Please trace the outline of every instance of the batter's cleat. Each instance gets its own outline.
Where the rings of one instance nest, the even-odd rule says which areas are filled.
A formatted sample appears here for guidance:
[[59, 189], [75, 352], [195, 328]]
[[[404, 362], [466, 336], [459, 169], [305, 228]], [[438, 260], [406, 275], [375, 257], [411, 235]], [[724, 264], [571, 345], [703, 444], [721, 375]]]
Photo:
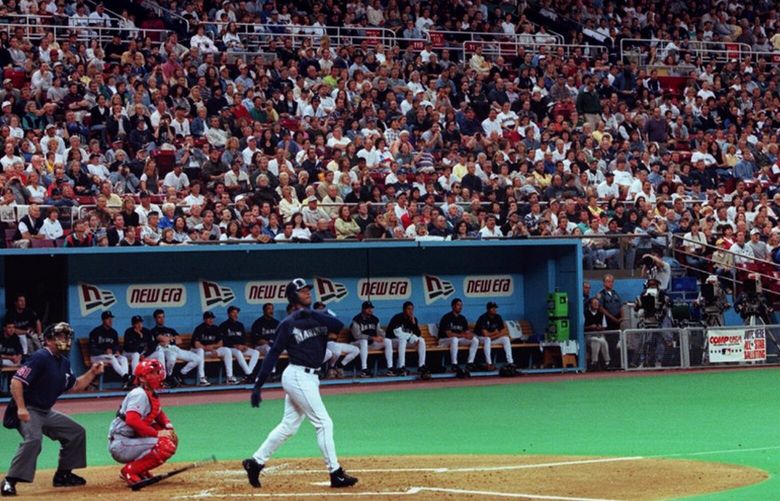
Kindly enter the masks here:
[[358, 479], [347, 474], [342, 468], [338, 469], [330, 474], [331, 484], [331, 488], [339, 488], [350, 487], [354, 485], [358, 482]]
[[234, 377], [231, 377], [227, 379], [226, 383], [230, 385], [234, 385], [239, 384], [239, 380], [238, 379]]
[[126, 464], [120, 471], [120, 479], [124, 480], [129, 486], [131, 486], [136, 483], [144, 479], [144, 472], [135, 472], [130, 464]]
[[360, 378], [371, 378], [372, 376], [370, 372], [366, 369], [361, 371], [359, 375]]
[[247, 473], [248, 480], [251, 486], [257, 488], [261, 487], [260, 477], [260, 473], [265, 466], [260, 464], [254, 459], [250, 458], [245, 460], [241, 463], [243, 467]]
[[202, 387], [206, 387], [211, 385], [207, 378], [203, 377], [204, 378], [200, 378], [197, 384], [197, 386]]
[[7, 497], [16, 496], [17, 494], [15, 487], [15, 483], [10, 480], [6, 477], [0, 485], [0, 496]]
[[87, 483], [85, 479], [68, 471], [59, 471], [54, 474], [53, 480], [53, 487], [64, 487], [81, 486]]

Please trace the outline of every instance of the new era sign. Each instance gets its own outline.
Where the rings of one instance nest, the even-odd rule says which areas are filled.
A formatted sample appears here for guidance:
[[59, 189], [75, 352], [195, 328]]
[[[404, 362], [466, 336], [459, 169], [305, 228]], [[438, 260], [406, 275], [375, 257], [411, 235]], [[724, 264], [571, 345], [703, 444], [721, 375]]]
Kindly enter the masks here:
[[335, 282], [329, 279], [320, 277], [316, 277], [314, 279], [317, 296], [321, 302], [328, 304], [334, 302], [338, 302], [345, 298], [348, 294], [346, 286], [340, 283]]
[[225, 306], [232, 302], [235, 298], [235, 295], [229, 287], [219, 285], [218, 283], [204, 280], [200, 280], [199, 285], [201, 299], [202, 309], [204, 312], [220, 306]]
[[445, 299], [449, 297], [454, 293], [455, 289], [452, 282], [442, 279], [438, 277], [426, 274], [423, 277], [424, 292], [426, 304], [431, 304], [436, 301]]
[[94, 285], [83, 283], [78, 284], [80, 308], [82, 316], [87, 316], [96, 311], [103, 311], [107, 310], [116, 303], [116, 297], [111, 291], [102, 289]]

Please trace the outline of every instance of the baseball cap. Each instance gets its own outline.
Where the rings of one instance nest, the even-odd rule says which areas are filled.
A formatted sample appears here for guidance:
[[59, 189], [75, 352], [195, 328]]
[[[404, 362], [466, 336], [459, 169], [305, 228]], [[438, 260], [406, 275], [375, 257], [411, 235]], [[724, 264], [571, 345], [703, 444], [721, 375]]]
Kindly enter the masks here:
[[101, 319], [112, 318], [114, 318], [114, 316], [111, 311], [105, 311], [101, 313]]
[[316, 202], [318, 201], [316, 197], [315, 196], [311, 196], [306, 199], [306, 203]]
[[750, 231], [750, 235], [760, 235], [760, 230], [756, 228], [755, 228]]
[[11, 106], [11, 102], [9, 101], [4, 101], [3, 100], [1, 108], [2, 107]]
[[613, 172], [610, 171], [605, 173], [605, 177], [614, 177], [614, 172]]
[[207, 311], [203, 313], [203, 318], [204, 320], [210, 318], [212, 319], [216, 317], [215, 316], [211, 311]]
[[233, 311], [240, 311], [240, 308], [236, 306], [232, 305], [227, 308], [227, 313], [229, 314]]
[[374, 308], [374, 306], [372, 302], [370, 301], [364, 301], [361, 308], [364, 310], [370, 308]]
[[487, 309], [498, 308], [498, 307], [497, 303], [491, 301], [487, 303], [486, 308]]
[[131, 324], [134, 324], [143, 322], [143, 320], [141, 316], [140, 315], [136, 315], [131, 318]]

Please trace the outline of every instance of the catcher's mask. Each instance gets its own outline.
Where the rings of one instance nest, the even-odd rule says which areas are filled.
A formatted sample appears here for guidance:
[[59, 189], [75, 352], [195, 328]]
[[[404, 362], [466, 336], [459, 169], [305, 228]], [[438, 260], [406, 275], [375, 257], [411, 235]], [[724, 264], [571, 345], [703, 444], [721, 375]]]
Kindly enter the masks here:
[[65, 322], [60, 322], [49, 327], [44, 331], [43, 336], [45, 340], [55, 340], [56, 348], [60, 355], [68, 355], [71, 349], [73, 334], [74, 332], [71, 326]]
[[151, 389], [156, 390], [160, 388], [166, 377], [166, 371], [164, 366], [156, 359], [150, 359], [148, 358], [141, 361], [137, 366], [134, 372], [134, 375], [138, 383], [146, 383]]

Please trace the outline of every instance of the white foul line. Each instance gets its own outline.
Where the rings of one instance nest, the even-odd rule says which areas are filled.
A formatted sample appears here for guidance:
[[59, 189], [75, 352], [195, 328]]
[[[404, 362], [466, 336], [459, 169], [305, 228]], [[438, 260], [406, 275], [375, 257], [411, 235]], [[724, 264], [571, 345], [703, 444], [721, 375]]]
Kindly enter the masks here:
[[655, 459], [657, 458], [674, 457], [697, 456], [714, 455], [721, 454], [764, 451], [779, 450], [780, 446], [767, 446], [765, 447], [731, 449], [723, 450], [705, 451], [690, 453], [680, 453], [651, 456], [646, 457]]
[[407, 496], [414, 495], [424, 492], [437, 492], [453, 494], [459, 494], [526, 499], [538, 499], [554, 501], [618, 501], [609, 499], [558, 496], [524, 493], [513, 493], [443, 488], [421, 487], [411, 487], [404, 491], [349, 492], [322, 493], [324, 492], [308, 493], [224, 493], [214, 494], [213, 489], [202, 491], [198, 494], [177, 496], [173, 499], [195, 499], [216, 497], [227, 498], [238, 498], [253, 497], [266, 498], [277, 497], [281, 498], [326, 497], [336, 496], [345, 497], [386, 496]]

